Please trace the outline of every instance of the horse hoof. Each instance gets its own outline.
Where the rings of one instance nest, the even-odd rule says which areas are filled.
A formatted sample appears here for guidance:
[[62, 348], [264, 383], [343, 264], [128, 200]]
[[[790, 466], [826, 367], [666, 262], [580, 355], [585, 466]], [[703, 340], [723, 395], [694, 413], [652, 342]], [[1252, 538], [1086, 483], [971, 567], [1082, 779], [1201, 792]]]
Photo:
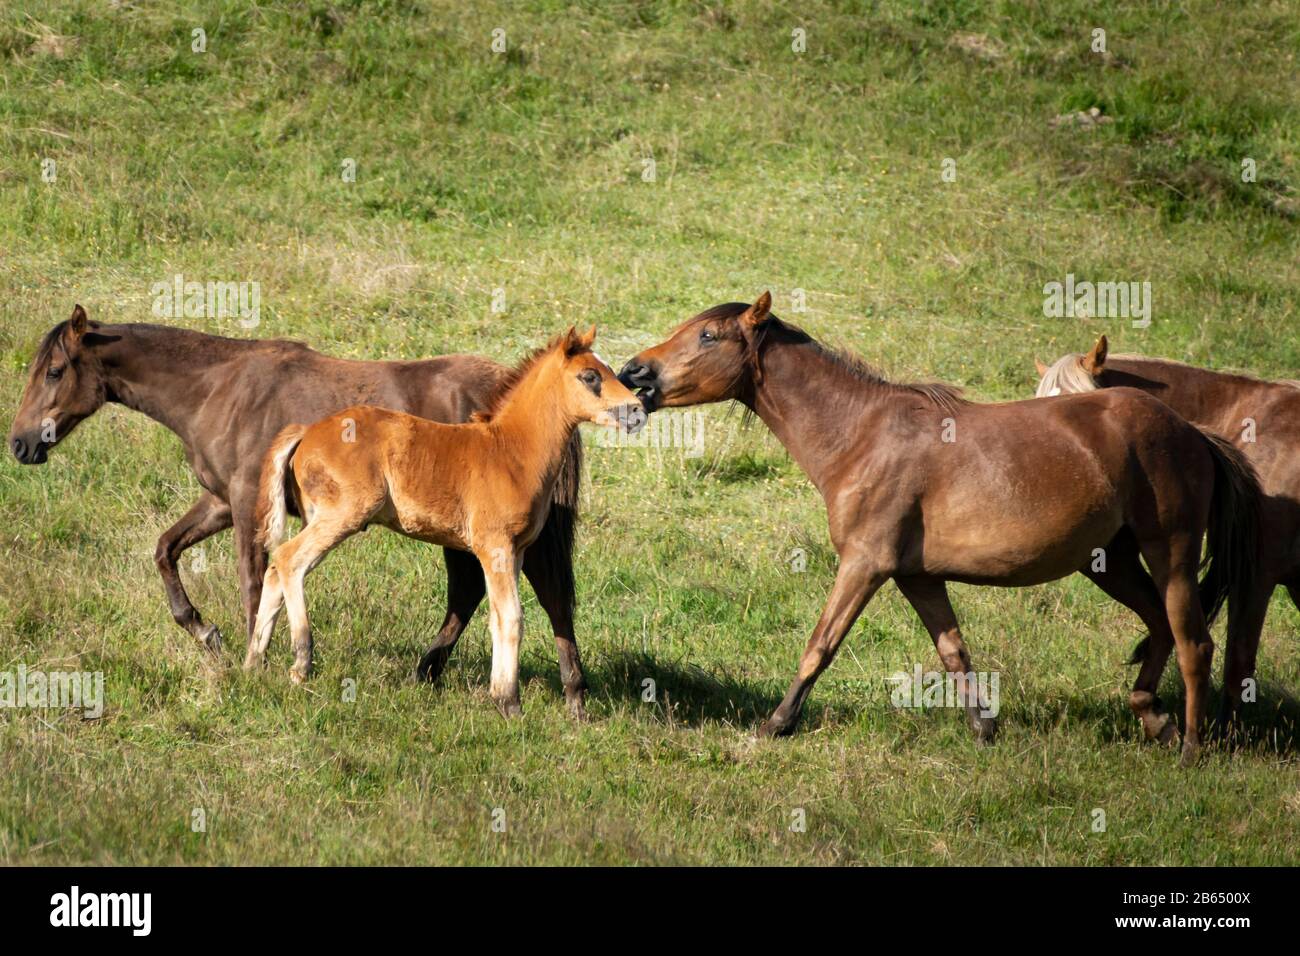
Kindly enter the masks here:
[[522, 716], [522, 707], [517, 698], [510, 700], [497, 700], [496, 703], [497, 708], [502, 717], [508, 720]]
[[434, 648], [427, 652], [421, 660], [416, 671], [416, 678], [418, 682], [429, 683], [436, 683], [445, 668], [450, 655], [450, 650], [443, 648]]
[[974, 736], [977, 743], [984, 746], [992, 745], [996, 737], [998, 726], [996, 718], [978, 717], [972, 720], [971, 725]]
[[791, 734], [793, 727], [787, 724], [776, 721], [773, 719], [767, 719], [758, 729], [757, 736], [761, 738], [770, 738], [785, 737]]
[[222, 639], [219, 629], [214, 625], [208, 625], [198, 638], [200, 642], [211, 655], [220, 657], [223, 647]]
[[568, 699], [567, 704], [568, 713], [571, 719], [578, 722], [587, 722], [588, 718], [582, 696], [574, 697]]
[[1151, 739], [1163, 746], [1173, 746], [1177, 744], [1179, 737], [1178, 729], [1175, 721], [1167, 714], [1162, 714], [1163, 725], [1154, 734]]
[[1179, 739], [1177, 724], [1170, 714], [1162, 711], [1149, 710], [1140, 714], [1140, 720], [1146, 739], [1162, 746], [1171, 746], [1177, 743]]
[[1181, 768], [1192, 768], [1198, 763], [1200, 756], [1200, 748], [1198, 744], [1185, 741], [1182, 750], [1180, 761]]
[[249, 651], [244, 661], [243, 666], [244, 671], [252, 671], [265, 666], [265, 660], [263, 656]]
[[290, 669], [289, 674], [290, 681], [296, 685], [301, 685], [305, 683], [310, 675], [310, 668], [298, 668], [296, 666]]

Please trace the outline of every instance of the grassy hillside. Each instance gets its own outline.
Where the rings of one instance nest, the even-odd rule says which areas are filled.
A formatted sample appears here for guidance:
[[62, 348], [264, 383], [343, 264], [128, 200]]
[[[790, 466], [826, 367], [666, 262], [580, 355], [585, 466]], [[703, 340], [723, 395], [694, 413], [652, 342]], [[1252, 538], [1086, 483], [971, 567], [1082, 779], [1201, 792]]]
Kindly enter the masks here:
[[[616, 365], [704, 306], [773, 290], [778, 314], [902, 377], [947, 379], [982, 401], [1032, 395], [1034, 360], [1082, 349], [1104, 330], [1115, 348], [1274, 377], [1300, 377], [1300, 14], [1293, 3], [894, 2], [858, 3], [537, 2], [501, 5], [396, 0], [290, 3], [10, 0], [0, 11], [0, 408], [15, 409], [38, 338], [78, 302], [103, 321], [151, 321], [152, 285], [175, 277], [260, 283], [259, 327], [205, 317], [177, 322], [226, 335], [296, 337], [334, 354], [373, 359], [473, 350], [510, 362], [569, 323], [598, 322], [601, 353]], [[579, 551], [580, 641], [593, 689], [586, 726], [566, 720], [546, 619], [528, 594], [523, 720], [503, 723], [486, 696], [490, 649], [483, 616], [474, 621], [437, 689], [414, 685], [409, 675], [442, 615], [443, 572], [437, 551], [378, 532], [347, 544], [309, 580], [319, 672], [306, 689], [287, 684], [288, 635], [277, 635], [270, 672], [249, 678], [236, 668], [241, 624], [230, 536], [213, 539], [184, 576], [196, 605], [227, 634], [228, 668], [210, 668], [170, 619], [152, 561], [154, 542], [199, 493], [175, 437], [140, 415], [110, 407], [82, 426], [40, 469], [0, 461], [0, 666], [104, 671], [108, 708], [98, 721], [54, 711], [0, 710], [0, 862], [443, 863], [1295, 863], [1300, 831], [1298, 611], [1278, 598], [1260, 652], [1263, 693], [1246, 746], [1182, 773], [1173, 754], [1144, 746], [1126, 703], [1137, 620], [1081, 578], [1025, 591], [953, 588], [975, 666], [1002, 674], [1002, 736], [994, 749], [977, 750], [954, 712], [892, 710], [885, 676], [936, 660], [926, 633], [892, 585], [874, 600], [815, 691], [798, 737], [759, 743], [751, 731], [780, 698], [830, 586], [835, 564], [819, 496], [766, 431], [722, 407], [704, 410], [704, 453], [592, 446]], [[1152, 283], [1153, 323], [1043, 316], [1043, 285], [1067, 276]], [[1162, 694], [1182, 701], [1172, 666]]]

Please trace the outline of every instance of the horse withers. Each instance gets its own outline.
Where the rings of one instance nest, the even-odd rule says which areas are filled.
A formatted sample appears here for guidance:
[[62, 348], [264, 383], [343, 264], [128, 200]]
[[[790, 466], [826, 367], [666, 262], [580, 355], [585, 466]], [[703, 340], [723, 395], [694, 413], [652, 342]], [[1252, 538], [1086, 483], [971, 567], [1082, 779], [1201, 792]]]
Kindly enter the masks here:
[[[314, 424], [287, 426], [272, 443], [263, 466], [258, 503], [262, 541], [273, 550], [245, 668], [260, 665], [282, 606], [287, 606], [295, 658], [290, 674], [295, 683], [305, 681], [312, 668], [312, 642], [303, 589], [305, 575], [342, 541], [373, 523], [416, 539], [474, 554], [486, 576], [493, 649], [491, 695], [505, 717], [519, 714], [518, 659], [523, 623], [517, 583], [525, 552], [542, 531], [566, 450], [580, 422], [636, 430], [646, 419], [640, 403], [591, 350], [596, 328], [580, 336], [573, 328], [522, 362], [487, 411], [468, 424], [445, 425], [404, 413], [369, 406], [346, 409]], [[290, 499], [305, 521], [301, 532], [281, 545]]]
[[[977, 738], [991, 740], [997, 726], [972, 679], [972, 664], [947, 592], [947, 582], [1026, 587], [1080, 572], [1139, 615], [1153, 634], [1129, 701], [1148, 738], [1173, 743], [1178, 733], [1156, 696], [1160, 676], [1173, 647], [1187, 688], [1182, 761], [1192, 763], [1198, 754], [1213, 648], [1196, 580], [1206, 528], [1221, 593], [1238, 597], [1250, 586], [1259, 494], [1253, 470], [1230, 444], [1195, 428], [1151, 396], [1133, 389], [996, 404], [971, 404], [948, 385], [891, 383], [850, 355], [828, 349], [803, 331], [772, 316], [767, 293], [752, 304], [728, 303], [707, 310], [678, 327], [667, 340], [634, 356], [619, 377], [638, 391], [647, 410], [737, 399], [765, 422], [812, 480], [827, 505], [830, 536], [841, 561], [829, 599], [804, 651], [794, 681], [759, 733], [791, 733], [812, 686], [875, 591], [891, 578], [916, 610], [963, 697]], [[1096, 549], [1105, 549], [1106, 571], [1093, 570]]]
[[[191, 603], [178, 571], [181, 554], [209, 537], [233, 526], [246, 633], [250, 643], [266, 567], [266, 555], [256, 541], [254, 510], [262, 461], [276, 433], [293, 422], [314, 422], [350, 406], [370, 403], [445, 423], [461, 423], [487, 407], [510, 375], [510, 368], [476, 355], [450, 355], [415, 361], [354, 361], [325, 356], [296, 341], [232, 339], [169, 326], [92, 322], [79, 304], [70, 319], [51, 328], [38, 347], [9, 437], [9, 447], [20, 463], [37, 465], [85, 419], [107, 403], [117, 403], [147, 415], [176, 433], [203, 492], [190, 510], [159, 537], [154, 557], [174, 620], [215, 656], [221, 649], [221, 634]], [[523, 569], [550, 620], [558, 651], [560, 674], [573, 716], [582, 717], [586, 685], [574, 630], [575, 598], [572, 557], [581, 475], [581, 439], [576, 433], [564, 453], [543, 531], [524, 554]], [[441, 626], [416, 670], [423, 680], [436, 680], [486, 591], [478, 561], [468, 552], [446, 547], [447, 609]]]

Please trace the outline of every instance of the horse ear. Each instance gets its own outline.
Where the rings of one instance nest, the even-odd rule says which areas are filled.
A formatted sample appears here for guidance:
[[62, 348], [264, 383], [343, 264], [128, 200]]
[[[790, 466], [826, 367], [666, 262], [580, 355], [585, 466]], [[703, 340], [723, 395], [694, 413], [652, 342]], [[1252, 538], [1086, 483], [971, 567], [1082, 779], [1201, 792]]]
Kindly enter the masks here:
[[771, 298], [770, 292], [766, 291], [741, 315], [741, 320], [748, 325], [753, 326], [760, 324], [770, 316]]
[[1035, 357], [1035, 365], [1038, 377], [1041, 378], [1048, 372], [1048, 366], [1044, 364], [1041, 360]]
[[1103, 334], [1099, 338], [1090, 352], [1081, 359], [1082, 368], [1090, 375], [1096, 377], [1103, 371], [1108, 349], [1107, 337]]
[[566, 357], [575, 355], [581, 352], [589, 350], [595, 336], [595, 327], [594, 325], [585, 333], [579, 334], [575, 327], [571, 326], [563, 336], [562, 345], [563, 351]]
[[76, 304], [69, 321], [68, 329], [70, 341], [75, 344], [81, 337], [86, 332], [88, 319], [85, 310], [80, 304]]

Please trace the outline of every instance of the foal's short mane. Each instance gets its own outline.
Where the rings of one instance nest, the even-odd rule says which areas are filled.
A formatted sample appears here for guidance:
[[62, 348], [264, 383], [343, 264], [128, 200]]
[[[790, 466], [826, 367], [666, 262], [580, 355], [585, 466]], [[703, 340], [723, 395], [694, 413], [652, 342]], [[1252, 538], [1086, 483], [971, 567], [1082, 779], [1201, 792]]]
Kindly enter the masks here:
[[[485, 422], [491, 421], [505, 404], [509, 397], [532, 368], [545, 356], [553, 350], [562, 347], [567, 338], [567, 333], [561, 333], [525, 357], [501, 379], [492, 395], [488, 398], [483, 409], [474, 413], [470, 421]], [[590, 351], [585, 348], [580, 351]]]
[[[781, 320], [771, 313], [760, 329], [754, 352], [758, 351], [771, 334], [779, 337], [780, 341], [807, 345], [833, 366], [865, 385], [905, 391], [922, 397], [947, 412], [970, 403], [962, 397], [960, 388], [944, 383], [903, 383], [890, 381], [863, 359], [845, 349], [832, 348], [816, 340], [802, 329]], [[736, 318], [749, 308], [749, 304], [732, 302], [715, 306], [696, 316], [697, 320]]]

